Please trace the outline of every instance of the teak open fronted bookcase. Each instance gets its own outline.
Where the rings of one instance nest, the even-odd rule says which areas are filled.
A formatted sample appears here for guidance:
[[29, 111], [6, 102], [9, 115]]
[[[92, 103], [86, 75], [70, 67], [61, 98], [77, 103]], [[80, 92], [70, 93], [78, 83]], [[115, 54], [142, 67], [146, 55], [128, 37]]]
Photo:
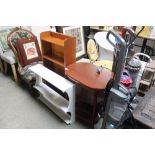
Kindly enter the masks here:
[[71, 36], [66, 35], [59, 33], [48, 31], [46, 32], [42, 32], [40, 36], [41, 41], [41, 45], [43, 57], [43, 60], [44, 66], [54, 71], [59, 74], [64, 75], [64, 69], [69, 65], [75, 62], [76, 60], [76, 38]]

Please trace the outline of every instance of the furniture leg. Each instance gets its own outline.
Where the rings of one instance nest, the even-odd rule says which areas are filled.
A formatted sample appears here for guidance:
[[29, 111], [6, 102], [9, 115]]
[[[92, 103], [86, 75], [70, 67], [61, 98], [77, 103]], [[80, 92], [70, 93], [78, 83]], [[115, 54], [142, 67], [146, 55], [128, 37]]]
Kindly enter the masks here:
[[144, 50], [146, 46], [147, 40], [145, 37], [142, 44], [141, 53], [144, 53]]
[[7, 62], [4, 61], [4, 72], [6, 75], [7, 71]]
[[155, 69], [151, 80], [151, 85], [149, 86], [154, 86], [155, 78], [154, 80], [155, 73]]
[[15, 82], [18, 82], [17, 74], [15, 66], [15, 64], [12, 64], [11, 66], [14, 78]]
[[4, 72], [3, 68], [3, 64], [1, 58], [0, 61], [0, 69], [2, 73]]
[[95, 118], [96, 111], [97, 105], [97, 96], [98, 92], [96, 90], [94, 93], [94, 100], [93, 105], [94, 103], [93, 107], [92, 118], [92, 123], [91, 123], [94, 128]]
[[69, 102], [68, 113], [72, 114], [71, 115], [71, 118], [70, 123], [72, 124], [75, 120], [75, 86], [72, 87], [66, 90], [66, 94], [67, 93], [69, 98]]

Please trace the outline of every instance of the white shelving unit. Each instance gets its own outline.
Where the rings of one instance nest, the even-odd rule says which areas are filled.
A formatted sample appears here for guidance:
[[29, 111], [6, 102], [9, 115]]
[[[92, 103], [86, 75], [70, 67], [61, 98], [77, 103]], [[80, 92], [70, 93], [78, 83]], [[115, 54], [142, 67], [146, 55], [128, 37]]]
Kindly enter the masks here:
[[[72, 124], [75, 120], [75, 85], [66, 79], [59, 75], [48, 69], [42, 65], [40, 64], [30, 67], [31, 72], [32, 70], [36, 75], [36, 83], [34, 87], [35, 88], [40, 92], [40, 94], [39, 99], [44, 103], [54, 112], [62, 119], [68, 124]], [[42, 79], [44, 79], [57, 88], [64, 93], [67, 93], [69, 100], [69, 101], [67, 100], [44, 83], [43, 83]]]

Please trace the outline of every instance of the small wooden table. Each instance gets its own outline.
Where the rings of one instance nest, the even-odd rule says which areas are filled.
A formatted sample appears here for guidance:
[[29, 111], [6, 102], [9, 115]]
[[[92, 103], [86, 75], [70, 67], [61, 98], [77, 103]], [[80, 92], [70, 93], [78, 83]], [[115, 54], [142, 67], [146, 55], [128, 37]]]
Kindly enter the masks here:
[[[89, 90], [93, 91], [94, 99], [92, 107], [93, 106], [92, 116], [90, 121], [92, 122], [89, 122], [93, 125], [95, 121], [95, 115], [97, 104], [97, 95], [99, 91], [104, 91], [107, 85], [107, 84], [112, 77], [112, 72], [110, 70], [106, 69], [102, 68], [104, 69], [100, 72], [100, 74], [97, 73], [97, 67], [94, 65], [90, 63], [85, 63], [79, 62], [81, 63], [74, 63], [70, 65], [66, 68], [65, 69], [65, 73], [67, 77], [76, 83], [80, 85], [85, 88], [89, 89]], [[84, 90], [83, 93], [85, 93]], [[91, 99], [91, 94], [90, 97]]]

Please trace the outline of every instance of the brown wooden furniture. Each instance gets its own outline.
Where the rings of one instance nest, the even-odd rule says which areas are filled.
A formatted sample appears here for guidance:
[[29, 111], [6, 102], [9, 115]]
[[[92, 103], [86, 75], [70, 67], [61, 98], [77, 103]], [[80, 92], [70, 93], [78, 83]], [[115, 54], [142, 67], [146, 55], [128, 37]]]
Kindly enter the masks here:
[[73, 63], [76, 61], [76, 38], [71, 36], [66, 35], [59, 33], [47, 31], [48, 32], [42, 32], [40, 36], [41, 42], [41, 46], [43, 54], [43, 60], [44, 66], [45, 66], [50, 69], [60, 74], [64, 75], [64, 68]]
[[[65, 72], [66, 76], [77, 84], [76, 91], [76, 113], [77, 117], [92, 125], [94, 125], [95, 121], [96, 121], [98, 112], [99, 102], [102, 102], [102, 104], [104, 94], [103, 92], [112, 76], [112, 72], [106, 69], [103, 69], [99, 75], [97, 72], [97, 67], [94, 65], [90, 63], [74, 63], [65, 68]], [[101, 96], [98, 95], [101, 93]]]

